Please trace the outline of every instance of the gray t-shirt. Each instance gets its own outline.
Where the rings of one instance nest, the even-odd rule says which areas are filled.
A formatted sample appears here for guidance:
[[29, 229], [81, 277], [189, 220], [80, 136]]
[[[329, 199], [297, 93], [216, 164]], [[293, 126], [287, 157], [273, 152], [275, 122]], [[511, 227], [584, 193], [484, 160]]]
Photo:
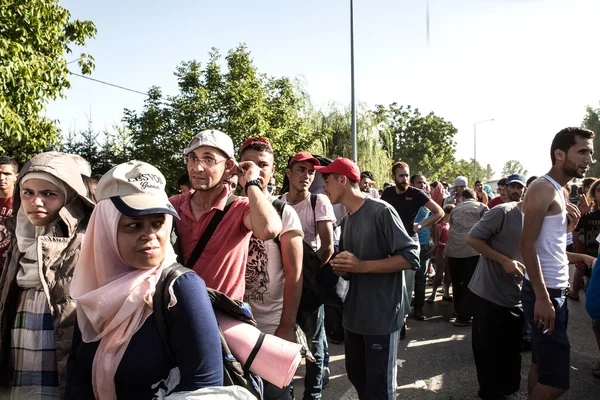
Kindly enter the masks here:
[[[509, 258], [522, 262], [522, 257], [520, 251], [520, 244], [522, 233], [522, 214], [515, 201], [498, 205], [486, 213], [482, 218], [471, 230], [469, 234], [473, 237], [484, 241], [495, 250]], [[468, 287], [475, 294], [487, 300], [503, 307], [516, 307], [520, 302], [520, 286], [522, 280], [506, 274], [502, 265], [486, 257], [481, 256], [474, 274]]]
[[[402, 255], [416, 271], [419, 267], [418, 243], [408, 236], [403, 224], [395, 209], [386, 202], [367, 197], [364, 204], [353, 214], [346, 217], [343, 222], [340, 251], [347, 251], [364, 261], [385, 259], [394, 255]], [[366, 335], [386, 335], [400, 329], [404, 314], [402, 301], [403, 297], [403, 273], [400, 271], [392, 273], [370, 273], [352, 274], [347, 278], [350, 280], [349, 289], [344, 305], [343, 325], [345, 329], [357, 334]]]

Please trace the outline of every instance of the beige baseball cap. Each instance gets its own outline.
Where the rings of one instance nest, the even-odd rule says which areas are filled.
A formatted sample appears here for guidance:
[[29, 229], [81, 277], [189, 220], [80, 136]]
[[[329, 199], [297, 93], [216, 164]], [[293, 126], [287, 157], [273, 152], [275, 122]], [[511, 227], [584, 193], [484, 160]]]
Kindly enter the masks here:
[[109, 171], [99, 180], [96, 190], [96, 195], [98, 202], [109, 198], [118, 210], [123, 214], [130, 217], [136, 217], [153, 214], [169, 214], [179, 219], [179, 216], [170, 202], [165, 190], [165, 177], [157, 168], [145, 162], [134, 160], [116, 166]]
[[229, 158], [234, 159], [234, 147], [231, 138], [226, 134], [218, 130], [205, 130], [196, 134], [189, 143], [184, 150], [184, 155], [186, 155], [193, 151], [200, 146], [207, 146], [219, 149]]

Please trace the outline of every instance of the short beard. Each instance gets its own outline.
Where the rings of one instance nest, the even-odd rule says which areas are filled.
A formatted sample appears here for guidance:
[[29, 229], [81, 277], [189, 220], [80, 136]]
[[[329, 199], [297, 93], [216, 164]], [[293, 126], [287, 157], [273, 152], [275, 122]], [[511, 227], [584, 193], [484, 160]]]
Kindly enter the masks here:
[[409, 185], [409, 183], [405, 181], [406, 182], [399, 183], [401, 182], [396, 181], [396, 186], [402, 191], [406, 191], [408, 189]]
[[519, 193], [515, 193], [511, 195], [508, 195], [510, 201], [513, 201], [517, 202], [522, 200], [523, 196], [518, 194]]
[[583, 174], [579, 173], [578, 170], [577, 166], [573, 163], [567, 160], [564, 165], [563, 164], [562, 170], [566, 175], [572, 178], [576, 178], [580, 179], [585, 177], [585, 173]]

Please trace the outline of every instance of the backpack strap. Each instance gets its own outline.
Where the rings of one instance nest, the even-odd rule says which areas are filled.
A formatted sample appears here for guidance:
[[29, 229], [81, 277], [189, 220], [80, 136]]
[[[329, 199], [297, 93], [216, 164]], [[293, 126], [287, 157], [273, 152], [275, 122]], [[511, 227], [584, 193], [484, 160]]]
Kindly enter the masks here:
[[239, 196], [231, 195], [227, 200], [225, 206], [223, 210], [216, 210], [212, 218], [192, 252], [192, 253], [185, 264], [186, 267], [192, 269], [200, 257], [204, 249], [212, 236], [216, 230], [217, 227], [227, 212], [238, 197]]
[[[287, 203], [278, 198], [274, 200], [273, 199], [272, 204], [278, 213], [278, 214], [281, 220], [282, 218], [284, 209]], [[278, 234], [274, 239], [273, 239], [278, 246], [280, 246], [280, 239]]]
[[314, 226], [315, 238], [319, 236], [316, 218], [316, 205], [318, 196], [315, 194], [311, 193], [310, 196], [310, 200], [311, 206], [313, 213]]
[[184, 274], [194, 272], [180, 264], [176, 263], [163, 269], [162, 273], [156, 285], [153, 297], [153, 310], [159, 333], [166, 347], [170, 360], [174, 363], [176, 362], [170, 346], [170, 337], [166, 314], [170, 299], [169, 288], [174, 281], [180, 276]]

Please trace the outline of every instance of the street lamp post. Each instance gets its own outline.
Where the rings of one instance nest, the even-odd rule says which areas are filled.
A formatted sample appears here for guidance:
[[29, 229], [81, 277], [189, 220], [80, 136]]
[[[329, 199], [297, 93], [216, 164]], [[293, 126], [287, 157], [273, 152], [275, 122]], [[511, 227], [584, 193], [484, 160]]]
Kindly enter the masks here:
[[357, 139], [356, 116], [355, 91], [355, 85], [354, 56], [354, 0], [350, 0], [350, 30], [351, 52], [351, 118], [352, 140], [352, 159], [356, 162], [358, 162], [357, 155]]
[[477, 125], [482, 123], [494, 121], [494, 119], [487, 119], [489, 120], [485, 120], [474, 123], [474, 172], [473, 185], [474, 185], [477, 179], [477, 169], [476, 144], [476, 133]]

